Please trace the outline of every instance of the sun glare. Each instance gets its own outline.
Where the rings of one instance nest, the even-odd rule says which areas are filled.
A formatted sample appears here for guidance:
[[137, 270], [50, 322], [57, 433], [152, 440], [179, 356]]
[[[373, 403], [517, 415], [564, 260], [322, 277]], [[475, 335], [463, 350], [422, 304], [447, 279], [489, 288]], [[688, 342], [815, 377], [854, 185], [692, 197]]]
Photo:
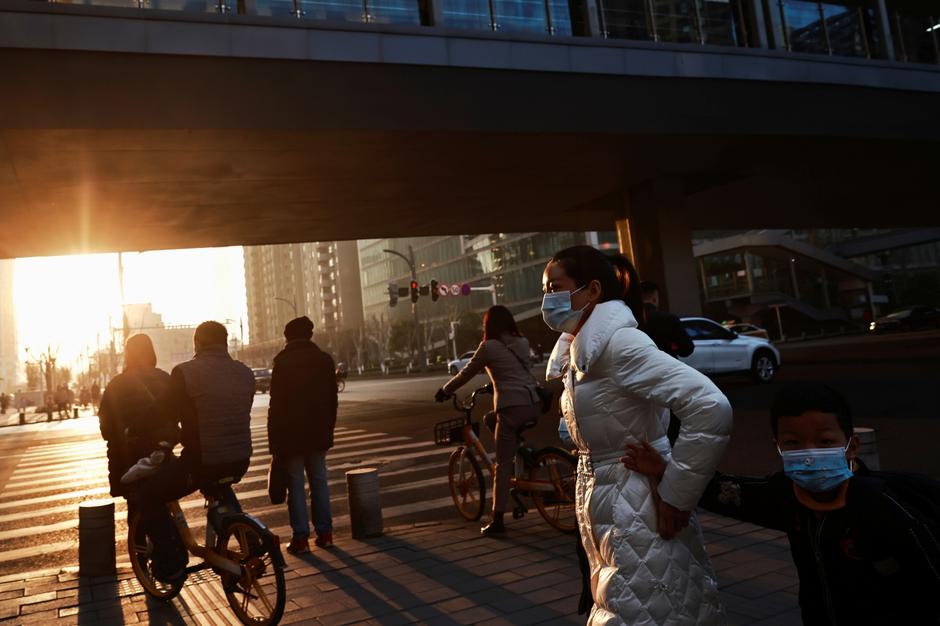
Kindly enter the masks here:
[[[21, 361], [34, 360], [49, 348], [56, 354], [59, 361], [82, 369], [88, 354], [109, 346], [113, 330], [122, 327], [121, 296], [117, 254], [83, 255], [16, 259], [14, 266], [14, 299]], [[151, 303], [155, 313], [161, 314], [165, 325], [193, 325], [208, 319], [229, 320], [230, 332], [237, 332], [238, 322], [245, 319], [247, 341], [247, 322], [242, 251], [240, 247], [123, 253], [125, 303]]]

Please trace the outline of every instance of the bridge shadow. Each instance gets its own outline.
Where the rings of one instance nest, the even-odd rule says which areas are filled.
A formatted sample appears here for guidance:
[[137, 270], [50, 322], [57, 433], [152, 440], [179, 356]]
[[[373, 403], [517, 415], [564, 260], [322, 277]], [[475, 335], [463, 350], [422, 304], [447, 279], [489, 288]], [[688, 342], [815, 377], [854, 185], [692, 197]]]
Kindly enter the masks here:
[[[442, 550], [428, 549], [400, 537], [385, 537], [376, 549], [357, 556], [337, 546], [333, 547], [326, 558], [319, 558], [316, 552], [299, 557], [304, 561], [320, 569], [318, 575], [338, 588], [368, 614], [370, 619], [379, 624], [400, 624], [403, 618], [444, 626], [467, 623], [465, 619], [454, 619], [453, 614], [475, 608], [491, 611], [493, 617], [512, 619], [510, 613], [531, 610], [541, 610], [540, 621], [564, 621], [567, 616], [527, 597], [524, 592], [512, 591], [504, 588], [505, 581], [498, 575], [515, 570], [518, 564], [524, 574], [524, 564], [507, 561], [504, 568], [489, 575], [478, 573], [464, 567], [447, 558]], [[494, 552], [510, 548], [509, 542], [500, 542], [492, 547]], [[571, 568], [577, 573], [576, 561]], [[480, 616], [473, 621], [488, 619]]]

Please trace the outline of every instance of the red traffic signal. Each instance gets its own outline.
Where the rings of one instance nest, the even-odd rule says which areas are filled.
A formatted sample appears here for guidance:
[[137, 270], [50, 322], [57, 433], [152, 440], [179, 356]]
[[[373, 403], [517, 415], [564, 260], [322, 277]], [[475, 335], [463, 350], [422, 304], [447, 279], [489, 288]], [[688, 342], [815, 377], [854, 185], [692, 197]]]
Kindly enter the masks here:
[[411, 281], [410, 286], [410, 298], [413, 303], [417, 303], [419, 296], [419, 286], [417, 281]]

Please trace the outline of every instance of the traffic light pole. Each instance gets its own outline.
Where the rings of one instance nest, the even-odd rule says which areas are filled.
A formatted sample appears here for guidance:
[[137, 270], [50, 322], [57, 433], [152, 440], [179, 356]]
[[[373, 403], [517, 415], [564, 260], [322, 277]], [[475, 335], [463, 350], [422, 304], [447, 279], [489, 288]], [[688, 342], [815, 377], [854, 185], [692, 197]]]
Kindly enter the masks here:
[[[413, 301], [412, 306], [414, 321], [414, 330], [415, 342], [419, 358], [419, 370], [424, 371], [427, 366], [427, 358], [420, 326], [417, 301]], [[413, 248], [410, 244], [408, 247], [408, 256], [394, 250], [387, 249], [383, 249], [383, 252], [397, 256], [404, 260], [408, 264], [411, 274], [411, 282], [417, 282], [417, 275]]]

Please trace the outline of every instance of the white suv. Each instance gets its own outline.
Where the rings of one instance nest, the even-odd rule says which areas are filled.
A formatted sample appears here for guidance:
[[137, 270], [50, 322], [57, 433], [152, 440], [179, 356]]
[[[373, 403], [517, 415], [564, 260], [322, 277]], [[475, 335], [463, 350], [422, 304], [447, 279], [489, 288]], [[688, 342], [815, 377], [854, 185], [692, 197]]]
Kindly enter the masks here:
[[754, 380], [759, 383], [767, 383], [773, 380], [781, 361], [779, 351], [766, 339], [757, 337], [740, 335], [707, 318], [688, 317], [681, 319], [682, 324], [695, 346], [694, 352], [689, 357], [681, 357], [682, 361], [701, 372], [709, 375], [741, 372], [749, 372]]

